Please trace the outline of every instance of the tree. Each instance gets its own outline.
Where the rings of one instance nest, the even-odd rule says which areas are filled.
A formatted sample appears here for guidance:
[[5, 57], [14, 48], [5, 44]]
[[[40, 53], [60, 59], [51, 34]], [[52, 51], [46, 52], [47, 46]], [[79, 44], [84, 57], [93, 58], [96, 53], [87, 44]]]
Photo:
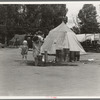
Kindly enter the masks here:
[[91, 4], [84, 4], [82, 9], [80, 10], [78, 14], [78, 18], [79, 18], [81, 22], [80, 23], [80, 29], [81, 33], [97, 33], [99, 30], [99, 23], [98, 23], [96, 18], [97, 16], [97, 14], [95, 6], [94, 6]]
[[36, 34], [37, 31], [41, 31], [43, 35], [44, 34], [46, 36], [50, 30], [58, 25], [62, 22], [63, 17], [65, 17], [67, 12], [66, 5], [64, 4], [45, 4], [31, 5], [23, 4], [25, 5], [20, 5], [12, 4], [14, 5], [8, 4], [10, 5], [0, 5], [0, 35], [2, 38], [2, 43], [3, 41], [6, 45], [7, 44], [6, 42], [10, 40], [15, 34], [23, 34], [32, 33], [33, 35]]
[[10, 38], [11, 40], [11, 38], [14, 34], [15, 32], [14, 27], [16, 26], [17, 22], [16, 22], [18, 18], [18, 9], [19, 5], [0, 5], [0, 35], [2, 38], [2, 40], [1, 41], [7, 45], [7, 42]]
[[62, 18], [65, 17], [67, 12], [66, 5], [62, 4], [48, 4], [50, 5], [46, 4], [42, 4], [44, 5], [25, 5], [27, 10], [27, 15], [26, 19], [27, 21], [27, 25], [28, 25], [30, 30], [27, 30], [33, 33], [34, 35], [35, 33], [35, 32], [39, 30], [46, 35], [47, 35], [47, 34], [50, 30], [58, 25], [62, 22]]

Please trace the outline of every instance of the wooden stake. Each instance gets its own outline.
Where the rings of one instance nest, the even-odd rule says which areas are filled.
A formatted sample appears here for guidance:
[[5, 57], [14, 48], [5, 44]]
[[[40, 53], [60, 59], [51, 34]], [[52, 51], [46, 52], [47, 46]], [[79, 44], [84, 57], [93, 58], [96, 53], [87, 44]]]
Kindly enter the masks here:
[[48, 52], [46, 51], [44, 51], [44, 62], [47, 63], [48, 61]]

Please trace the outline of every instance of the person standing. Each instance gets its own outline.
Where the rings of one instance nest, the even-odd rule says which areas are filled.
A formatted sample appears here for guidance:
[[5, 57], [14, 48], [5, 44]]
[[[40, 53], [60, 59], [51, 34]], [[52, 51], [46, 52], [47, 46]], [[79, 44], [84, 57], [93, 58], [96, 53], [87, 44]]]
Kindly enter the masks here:
[[33, 58], [34, 56], [35, 65], [39, 64], [38, 63], [38, 59], [37, 56], [40, 55], [41, 55], [40, 50], [41, 46], [43, 42], [38, 35], [35, 35], [32, 40], [34, 41], [32, 41], [33, 43]]
[[26, 62], [27, 60], [28, 48], [27, 41], [25, 40], [24, 39], [23, 44], [21, 48], [21, 51], [22, 59], [23, 61], [25, 57]]

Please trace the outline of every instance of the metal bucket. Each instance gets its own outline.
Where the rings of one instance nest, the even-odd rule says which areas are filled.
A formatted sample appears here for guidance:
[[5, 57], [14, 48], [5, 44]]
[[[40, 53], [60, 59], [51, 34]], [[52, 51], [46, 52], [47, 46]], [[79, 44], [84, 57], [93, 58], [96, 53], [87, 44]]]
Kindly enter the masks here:
[[69, 61], [69, 55], [68, 57], [69, 53], [69, 49], [67, 48], [63, 48], [63, 60], [65, 61]]
[[79, 61], [80, 59], [80, 51], [76, 51], [75, 55], [76, 61]]
[[63, 51], [61, 49], [57, 49], [56, 52], [56, 61], [57, 63], [61, 63], [63, 60]]
[[75, 61], [75, 51], [70, 51], [69, 56], [69, 60], [70, 62]]

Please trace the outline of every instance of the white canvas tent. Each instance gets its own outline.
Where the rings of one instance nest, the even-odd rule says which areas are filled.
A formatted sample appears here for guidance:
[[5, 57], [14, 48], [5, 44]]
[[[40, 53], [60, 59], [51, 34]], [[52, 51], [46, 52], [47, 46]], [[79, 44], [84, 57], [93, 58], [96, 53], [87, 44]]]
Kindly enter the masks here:
[[71, 52], [72, 51], [80, 51], [80, 54], [86, 54], [86, 53], [81, 45], [78, 40], [75, 33], [69, 28], [68, 29], [67, 23], [66, 25], [63, 21], [61, 24], [49, 32], [48, 36], [46, 37], [43, 44], [41, 48], [41, 53], [44, 53], [45, 50], [48, 51], [49, 54], [55, 54], [56, 53], [56, 49], [58, 49], [69, 48]]
[[99, 33], [97, 34], [78, 34], [76, 35], [79, 42], [83, 42], [87, 40], [91, 40], [92, 41], [96, 40], [100, 40], [100, 34]]

